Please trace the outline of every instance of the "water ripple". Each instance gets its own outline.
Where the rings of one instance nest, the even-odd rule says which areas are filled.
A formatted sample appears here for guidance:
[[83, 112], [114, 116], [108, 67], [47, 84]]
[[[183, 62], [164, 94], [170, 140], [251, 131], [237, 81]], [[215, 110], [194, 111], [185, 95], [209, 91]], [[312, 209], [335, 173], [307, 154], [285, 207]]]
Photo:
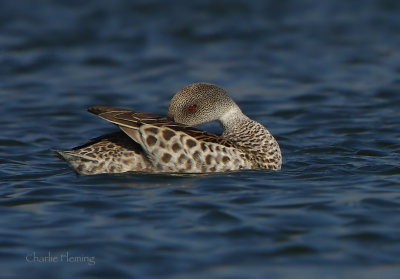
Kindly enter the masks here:
[[[399, 5], [398, 1], [330, 1], [194, 1], [179, 4], [160, 1], [75, 1], [3, 1], [0, 5], [0, 101], [2, 108], [0, 147], [0, 267], [2, 278], [32, 277], [71, 278], [337, 278], [397, 278], [400, 271], [398, 260], [400, 253], [400, 192], [398, 108], [400, 104]], [[117, 128], [87, 113], [86, 108], [93, 105], [109, 105], [165, 114], [171, 97], [176, 90], [196, 81], [214, 82], [227, 89], [246, 114], [266, 125], [279, 142], [285, 159], [281, 172], [246, 171], [204, 175], [155, 175], [136, 173], [117, 175], [77, 176], [51, 153], [50, 148], [69, 148]], [[95, 265], [84, 262], [30, 262], [25, 259], [34, 253], [43, 257], [50, 253], [60, 261], [65, 252], [71, 257], [94, 257]]]

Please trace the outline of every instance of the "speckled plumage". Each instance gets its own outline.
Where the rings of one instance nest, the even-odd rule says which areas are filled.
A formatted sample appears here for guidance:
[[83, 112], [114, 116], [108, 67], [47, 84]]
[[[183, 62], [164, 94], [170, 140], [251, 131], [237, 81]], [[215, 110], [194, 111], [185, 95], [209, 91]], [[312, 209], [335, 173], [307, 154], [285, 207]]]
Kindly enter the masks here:
[[[221, 172], [230, 170], [249, 169], [263, 169], [280, 170], [282, 160], [279, 145], [266, 128], [259, 123], [250, 119], [242, 113], [240, 109], [224, 90], [214, 85], [206, 83], [197, 83], [184, 88], [175, 95], [171, 101], [167, 118], [148, 113], [144, 113], [102, 106], [90, 107], [89, 111], [108, 121], [118, 125], [122, 131], [95, 139], [87, 144], [75, 148], [69, 151], [54, 151], [64, 160], [79, 174], [120, 173], [131, 171], [146, 172], [191, 173]], [[223, 125], [223, 134], [220, 136], [190, 127], [215, 120]]]

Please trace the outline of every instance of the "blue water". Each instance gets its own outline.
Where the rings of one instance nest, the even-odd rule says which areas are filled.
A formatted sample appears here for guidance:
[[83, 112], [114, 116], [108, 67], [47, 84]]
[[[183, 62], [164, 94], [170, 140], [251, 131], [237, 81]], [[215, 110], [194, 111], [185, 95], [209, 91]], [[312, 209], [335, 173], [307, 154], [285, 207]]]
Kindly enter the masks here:
[[[112, 1], [20, 1], [0, 1], [0, 278], [331, 278], [399, 278], [400, 270], [400, 47], [400, 2], [395, 0], [337, 1]], [[281, 145], [284, 161], [282, 171], [248, 171], [196, 176], [134, 175], [104, 175], [79, 177], [51, 153], [50, 148], [66, 149], [85, 143], [88, 139], [116, 130], [114, 126], [86, 112], [86, 108], [93, 105], [106, 105], [165, 114], [171, 97], [180, 88], [197, 81], [213, 82], [226, 89], [247, 115], [266, 125]]]

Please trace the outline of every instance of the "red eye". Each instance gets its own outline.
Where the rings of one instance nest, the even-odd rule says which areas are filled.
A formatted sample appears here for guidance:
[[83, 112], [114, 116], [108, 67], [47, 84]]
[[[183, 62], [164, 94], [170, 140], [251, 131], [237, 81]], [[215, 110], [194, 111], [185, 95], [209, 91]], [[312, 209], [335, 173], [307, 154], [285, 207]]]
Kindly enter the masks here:
[[189, 110], [191, 111], [192, 110], [196, 109], [196, 105], [191, 105], [193, 106], [189, 106], [188, 109]]

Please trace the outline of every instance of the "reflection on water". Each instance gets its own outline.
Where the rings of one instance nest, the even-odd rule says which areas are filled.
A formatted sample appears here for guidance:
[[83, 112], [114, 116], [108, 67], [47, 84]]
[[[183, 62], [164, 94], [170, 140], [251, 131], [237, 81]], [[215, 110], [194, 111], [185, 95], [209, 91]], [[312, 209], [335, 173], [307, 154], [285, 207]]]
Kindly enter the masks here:
[[[0, 143], [0, 247], [1, 278], [17, 278], [30, 273], [33, 277], [90, 278], [261, 278], [398, 278], [400, 206], [399, 183], [399, 140], [398, 109], [400, 102], [399, 2], [393, 0], [347, 1], [269, 1], [265, 2], [223, 1], [194, 1], [186, 3], [155, 1], [87, 1], [83, 3], [64, 1], [21, 1], [17, 4], [7, 1], [0, 4], [0, 101], [2, 108]], [[93, 105], [107, 105], [165, 114], [170, 99], [176, 91], [190, 83], [200, 81], [214, 82], [226, 89], [247, 115], [267, 126], [280, 143], [285, 161], [281, 172], [248, 171], [202, 175], [165, 175], [131, 174], [78, 177], [50, 152], [50, 148], [69, 148], [116, 129], [86, 112], [86, 108]], [[34, 253], [44, 257], [49, 254], [59, 258], [59, 262], [28, 262], [25, 258]], [[94, 257], [96, 263], [89, 266], [87, 261], [60, 262], [65, 253], [74, 258]], [[219, 130], [211, 124], [207, 129]]]

